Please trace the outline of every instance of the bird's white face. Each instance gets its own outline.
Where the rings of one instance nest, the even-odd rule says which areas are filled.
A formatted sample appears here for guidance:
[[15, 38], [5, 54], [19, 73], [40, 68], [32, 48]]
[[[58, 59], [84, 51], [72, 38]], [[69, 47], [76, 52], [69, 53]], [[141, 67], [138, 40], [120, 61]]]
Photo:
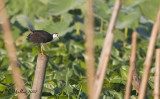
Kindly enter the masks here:
[[54, 33], [53, 36], [53, 40], [55, 38], [59, 38], [58, 33]]

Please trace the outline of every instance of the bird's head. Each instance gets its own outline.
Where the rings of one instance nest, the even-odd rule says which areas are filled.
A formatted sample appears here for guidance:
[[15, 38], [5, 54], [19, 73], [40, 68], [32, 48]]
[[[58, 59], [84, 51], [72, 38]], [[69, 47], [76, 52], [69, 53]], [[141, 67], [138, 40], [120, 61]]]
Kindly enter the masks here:
[[58, 33], [54, 33], [53, 35], [53, 39], [56, 38], [60, 39], [59, 38]]

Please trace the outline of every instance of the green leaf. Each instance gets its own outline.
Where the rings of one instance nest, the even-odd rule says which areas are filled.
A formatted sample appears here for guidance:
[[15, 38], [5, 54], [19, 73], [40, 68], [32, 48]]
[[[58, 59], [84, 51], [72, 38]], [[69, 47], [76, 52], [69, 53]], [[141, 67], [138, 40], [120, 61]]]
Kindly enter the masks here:
[[81, 3], [85, 0], [66, 0], [68, 1], [64, 0], [49, 0], [48, 3], [48, 9], [47, 14], [50, 16], [54, 15], [58, 15], [68, 11], [69, 10], [73, 9], [77, 6], [81, 4], [83, 4]]
[[39, 30], [43, 30], [48, 27], [48, 26], [52, 24], [52, 21], [51, 21], [44, 19], [37, 19], [39, 20], [35, 20], [34, 23], [36, 29]]
[[5, 78], [2, 82], [8, 85], [9, 83], [10, 85], [13, 81], [12, 80], [12, 75], [10, 74], [6, 75], [5, 74]]
[[81, 82], [82, 87], [82, 91], [86, 93], [87, 93], [87, 83], [88, 82], [85, 81]]
[[70, 26], [69, 28], [69, 23], [66, 21], [59, 22], [55, 22], [43, 19], [38, 19], [40, 20], [35, 20], [35, 28], [41, 30], [45, 30], [50, 33], [52, 34], [55, 33], [59, 33], [60, 36], [63, 35], [69, 31], [67, 30], [71, 28]]
[[84, 75], [84, 72], [85, 70], [78, 66], [73, 66], [74, 73], [78, 76], [80, 76]]
[[102, 47], [104, 42], [105, 35], [102, 33], [95, 33], [95, 38], [94, 42], [95, 46]]
[[[96, 6], [95, 7], [96, 11], [95, 9], [96, 13], [94, 13], [98, 16], [99, 16], [107, 20], [108, 19], [110, 18], [110, 14], [112, 13], [112, 9], [108, 7], [108, 6], [105, 0], [97, 0], [99, 1], [95, 0], [95, 4]], [[110, 0], [110, 2], [113, 2], [113, 0]]]
[[12, 26], [12, 31], [13, 29], [12, 33], [13, 31], [13, 36], [14, 40], [17, 40], [20, 35], [21, 31], [18, 27], [14, 26]]
[[0, 83], [0, 91], [3, 91], [8, 87]]
[[73, 16], [72, 15], [67, 13], [64, 13], [60, 16], [62, 16], [62, 21], [63, 21], [69, 24], [73, 21]]
[[122, 66], [120, 69], [121, 76], [123, 80], [127, 80], [128, 74], [128, 68], [130, 67], [126, 66]]
[[33, 29], [34, 27], [32, 25], [31, 19], [24, 15], [17, 15], [16, 18], [19, 23], [24, 27], [26, 28]]
[[116, 23], [116, 28], [121, 29], [126, 28], [124, 27], [135, 29], [137, 27], [140, 16], [140, 12], [139, 14], [138, 12], [134, 10], [135, 11], [130, 11], [124, 10], [126, 11], [121, 11], [118, 15], [118, 19]]
[[35, 47], [32, 49], [32, 53], [34, 56], [39, 53], [39, 49], [36, 47]]
[[72, 87], [70, 86], [72, 85], [68, 85], [64, 88], [67, 90], [67, 93], [72, 93], [73, 91]]
[[154, 0], [154, 3], [153, 0], [143, 0], [145, 1], [141, 4], [140, 4], [138, 9], [137, 10], [143, 14], [141, 15], [143, 15], [148, 19], [153, 22], [155, 21], [159, 6], [160, 2], [160, 0]]
[[60, 34], [66, 31], [67, 31], [69, 24], [63, 21], [64, 22], [60, 22], [52, 23], [47, 27], [43, 30], [48, 30], [48, 32], [53, 33], [60, 33], [58, 34], [62, 35]]
[[122, 5], [125, 6], [129, 7], [138, 5], [139, 4], [145, 0], [122, 0]]
[[112, 94], [115, 98], [116, 99], [123, 99], [123, 95], [122, 92], [110, 91], [109, 90], [110, 94]]
[[122, 80], [118, 73], [114, 73], [109, 77], [110, 79], [110, 83], [121, 83], [122, 81]]

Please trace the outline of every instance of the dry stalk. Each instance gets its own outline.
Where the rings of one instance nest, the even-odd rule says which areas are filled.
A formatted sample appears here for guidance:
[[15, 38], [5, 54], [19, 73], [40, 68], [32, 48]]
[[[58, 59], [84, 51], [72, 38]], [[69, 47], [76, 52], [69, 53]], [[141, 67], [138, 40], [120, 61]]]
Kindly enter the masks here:
[[38, 55], [36, 67], [35, 73], [34, 80], [32, 88], [32, 91], [34, 91], [34, 93], [31, 93], [30, 99], [41, 99], [42, 92], [44, 81], [46, 69], [48, 61], [48, 56], [44, 55], [42, 55], [39, 53]]
[[127, 81], [125, 95], [124, 99], [129, 99], [130, 97], [130, 92], [131, 88], [132, 78], [135, 67], [136, 54], [136, 50], [137, 38], [137, 33], [135, 32], [133, 32], [132, 37], [132, 47], [130, 61], [130, 65], [128, 73]]
[[114, 29], [115, 24], [117, 17], [120, 7], [120, 0], [116, 0], [113, 11], [109, 25], [106, 35], [104, 42], [103, 48], [101, 54], [100, 58], [99, 63], [98, 69], [95, 77], [94, 86], [94, 90], [93, 99], [98, 99], [100, 95], [101, 90], [103, 85], [104, 78], [106, 73], [107, 67], [109, 60], [111, 52], [112, 46], [114, 35], [113, 31]]
[[147, 85], [147, 83], [149, 76], [150, 69], [152, 61], [153, 54], [156, 41], [158, 32], [159, 31], [160, 23], [160, 9], [159, 7], [159, 11], [158, 11], [156, 20], [151, 33], [150, 41], [148, 47], [148, 49], [145, 61], [145, 66], [144, 67], [142, 79], [140, 87], [140, 91], [138, 99], [144, 99], [145, 97]]
[[94, 78], [95, 74], [94, 59], [95, 61], [94, 56], [94, 25], [93, 10], [93, 0], [86, 0], [86, 9], [85, 24], [85, 33], [86, 39], [85, 43], [86, 53], [85, 51], [86, 55], [85, 60], [86, 60], [87, 72], [87, 77], [88, 93], [88, 97], [89, 99], [93, 99], [93, 90]]
[[10, 24], [7, 13], [5, 8], [5, 4], [3, 0], [0, 0], [0, 17], [2, 22], [1, 27], [2, 25], [3, 36], [5, 44], [9, 59], [12, 70], [12, 73], [13, 79], [15, 83], [15, 87], [17, 92], [21, 92], [16, 94], [18, 94], [18, 99], [27, 99], [26, 91], [24, 82], [23, 82], [19, 67], [17, 59], [16, 50], [16, 49], [13, 39], [11, 31]]
[[156, 56], [155, 60], [156, 58], [155, 63], [155, 72], [154, 85], [154, 99], [160, 99], [160, 49], [157, 49], [156, 52]]

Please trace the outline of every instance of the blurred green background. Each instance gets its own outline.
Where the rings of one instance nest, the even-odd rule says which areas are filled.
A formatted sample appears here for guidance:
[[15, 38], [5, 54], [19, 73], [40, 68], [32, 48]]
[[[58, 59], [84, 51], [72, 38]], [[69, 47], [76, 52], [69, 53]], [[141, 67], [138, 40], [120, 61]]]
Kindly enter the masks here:
[[[85, 3], [85, 0], [5, 0], [8, 13], [11, 24], [12, 33], [16, 44], [18, 59], [27, 90], [28, 90], [28, 95], [30, 95], [30, 91], [32, 86], [38, 50], [35, 45], [27, 42], [26, 38], [29, 33], [29, 29], [43, 30], [47, 31], [51, 33], [59, 33], [60, 39], [47, 44], [50, 48], [45, 47], [44, 53], [48, 55], [49, 59], [43, 90], [42, 99], [87, 99], [86, 73], [86, 69], [84, 57], [85, 57], [84, 51], [85, 52], [84, 44], [85, 40], [84, 29]], [[129, 58], [131, 50], [131, 36], [132, 32], [136, 30], [138, 33], [137, 53], [136, 66], [141, 78], [142, 75], [144, 62], [145, 58], [150, 35], [152, 27], [153, 26], [160, 1], [158, 0], [122, 0], [122, 5], [118, 17], [114, 32], [115, 36], [111, 55], [105, 79], [104, 80], [104, 85], [101, 94], [100, 99], [123, 99], [129, 64]], [[95, 35], [94, 43], [95, 49], [95, 56], [96, 60], [95, 65], [97, 69], [97, 67], [99, 58], [103, 44], [104, 39], [111, 15], [115, 0], [94, 0]], [[15, 91], [8, 59], [6, 50], [4, 44], [1, 28], [0, 29], [0, 99], [17, 99]], [[148, 98], [153, 99], [153, 95], [154, 73], [154, 56], [151, 70], [148, 87]], [[131, 99], [136, 99], [138, 94], [132, 87], [131, 95]], [[159, 36], [156, 44], [156, 48], [160, 47], [160, 36]]]

